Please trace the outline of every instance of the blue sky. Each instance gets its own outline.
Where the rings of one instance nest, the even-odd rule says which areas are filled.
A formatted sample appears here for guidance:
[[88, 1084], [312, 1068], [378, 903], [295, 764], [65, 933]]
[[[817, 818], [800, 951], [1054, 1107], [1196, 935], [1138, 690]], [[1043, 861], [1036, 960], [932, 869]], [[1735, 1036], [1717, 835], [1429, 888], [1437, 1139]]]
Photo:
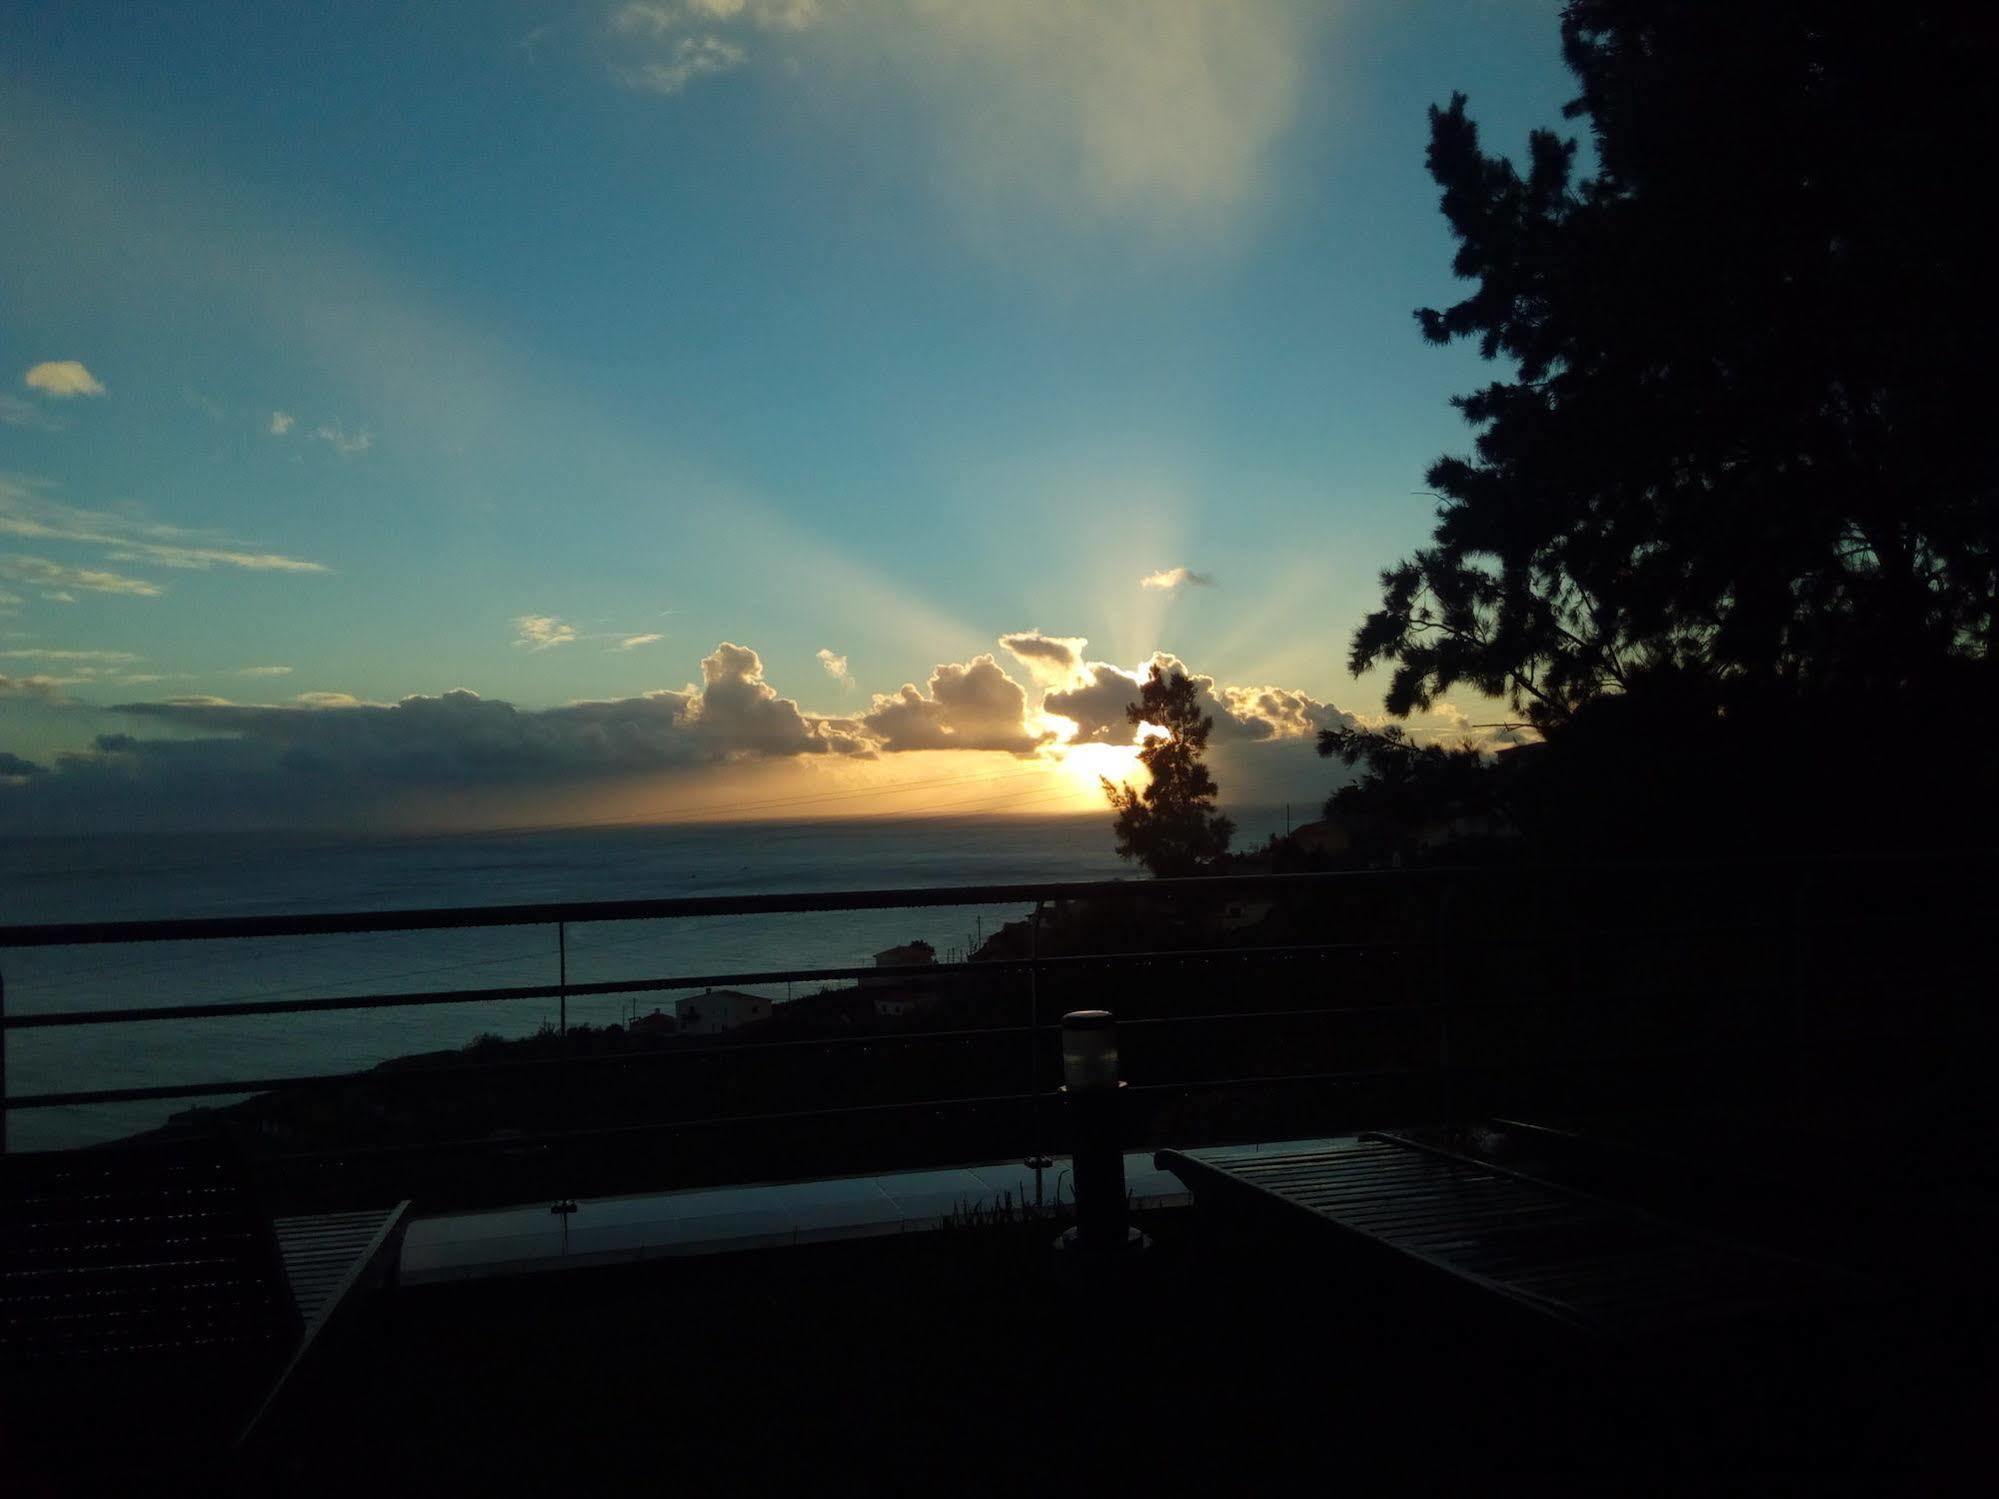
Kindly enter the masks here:
[[[460, 689], [531, 712], [742, 678], [755, 698], [800, 704], [808, 758], [757, 739], [662, 755], [674, 788], [752, 758], [892, 777], [875, 698], [991, 652], [1034, 716], [1040, 694], [1168, 651], [1214, 683], [1260, 743], [1379, 704], [1382, 682], [1346, 677], [1345, 647], [1384, 567], [1428, 534], [1423, 468], [1468, 437], [1446, 398], [1486, 377], [1469, 351], [1425, 347], [1409, 311], [1453, 297], [1449, 241], [1422, 163], [1428, 106], [1463, 88], [1491, 143], [1515, 149], [1570, 96], [1549, 0], [1059, 4], [1052, 0], [659, 0], [659, 4], [11, 6], [0, 77], [0, 665], [0, 749], [46, 767], [110, 733], [305, 742], [293, 720], [111, 713], [113, 706], [204, 698], [319, 715]], [[1036, 672], [996, 641], [1023, 630], [1086, 640], [1066, 675]], [[1295, 691], [1320, 715], [1277, 723], [1228, 687]], [[929, 754], [986, 742], [936, 707]], [[726, 640], [757, 651], [759, 671], [701, 667]], [[1147, 588], [1140, 580], [1177, 568], [1211, 581]]]

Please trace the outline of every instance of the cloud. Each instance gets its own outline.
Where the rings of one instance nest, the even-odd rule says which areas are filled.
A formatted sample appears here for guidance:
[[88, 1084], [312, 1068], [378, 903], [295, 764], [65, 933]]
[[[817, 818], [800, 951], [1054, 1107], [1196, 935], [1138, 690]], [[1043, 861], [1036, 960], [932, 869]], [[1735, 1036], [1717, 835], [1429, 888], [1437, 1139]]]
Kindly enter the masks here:
[[1067, 690], [1050, 692], [1043, 697], [1041, 711], [1072, 720], [1077, 727], [1071, 743], [1133, 743], [1135, 728], [1127, 719], [1126, 708], [1139, 702], [1140, 677], [1104, 663], [1092, 663], [1086, 670], [1085, 680]]
[[54, 678], [43, 674], [20, 677], [0, 673], [0, 699], [32, 700], [47, 704], [63, 703], [69, 701], [61, 689], [63, 685]]
[[46, 767], [9, 752], [0, 751], [0, 780], [20, 780], [29, 777], [48, 774]]
[[57, 431], [64, 429], [67, 423], [30, 402], [11, 395], [0, 393], [0, 425], [32, 430]]
[[576, 629], [554, 617], [524, 614], [513, 620], [518, 635], [512, 644], [539, 651], [572, 642], [579, 638]]
[[629, 651], [662, 641], [665, 637], [662, 633], [653, 632], [637, 634], [621, 637], [612, 649], [621, 652]]
[[62, 597], [60, 590], [74, 588], [92, 592], [150, 597], [161, 596], [165, 590], [158, 584], [104, 570], [70, 567], [42, 558], [18, 554], [0, 555], [0, 576], [57, 590], [44, 596], [58, 602], [74, 602], [73, 597]]
[[[63, 751], [33, 787], [9, 785], [0, 813], [64, 825], [81, 817], [101, 822], [156, 821], [176, 808], [205, 821], [297, 822], [302, 817], [365, 815], [417, 801], [435, 811], [453, 798], [495, 789], [517, 796], [631, 777], [748, 761], [870, 756], [874, 747], [851, 722], [807, 714], [765, 680], [757, 651], [724, 641], [701, 662], [701, 685], [535, 711], [461, 690], [380, 705], [331, 691], [302, 694], [290, 705], [243, 704], [208, 695], [122, 703], [107, 711], [166, 732], [102, 734], [86, 749]], [[0, 693], [62, 703], [60, 685], [44, 679], [0, 678]]]
[[1125, 710], [1139, 701], [1142, 683], [1154, 661], [1168, 674], [1179, 672], [1193, 681], [1202, 710], [1214, 719], [1211, 743], [1269, 741], [1302, 738], [1326, 728], [1354, 726], [1358, 721], [1330, 704], [1318, 701], [1302, 691], [1269, 686], [1219, 686], [1212, 677], [1193, 671], [1169, 653], [1156, 653], [1146, 667], [1130, 671], [1105, 663], [1089, 663], [1086, 679], [1070, 690], [1046, 694], [1041, 705], [1043, 712], [1069, 719], [1078, 725], [1072, 743], [1132, 744], [1137, 733]]
[[135, 663], [144, 658], [129, 652], [102, 650], [47, 648], [18, 648], [0, 651], [0, 659], [34, 660], [113, 665]]
[[675, 42], [668, 57], [619, 69], [617, 75], [626, 86], [662, 95], [676, 95], [695, 79], [730, 71], [744, 64], [749, 59], [746, 49], [719, 36], [705, 34], [700, 36], [684, 37]]
[[998, 638], [998, 644], [1010, 653], [1039, 681], [1045, 684], [1060, 686], [1069, 684], [1083, 669], [1083, 652], [1088, 643], [1085, 637], [1058, 637], [1046, 635], [1035, 629], [1005, 634]]
[[1026, 692], [1003, 671], [991, 654], [982, 654], [968, 664], [940, 664], [929, 679], [927, 693], [908, 683], [896, 694], [876, 695], [860, 723], [888, 752], [943, 749], [991, 750], [1027, 755], [1054, 737], [1029, 728]]
[[743, 66], [771, 32], [788, 35], [781, 56], [798, 70], [845, 85], [838, 104], [893, 88], [914, 97], [925, 116], [924, 134], [942, 159], [932, 178], [991, 223], [1004, 226], [1024, 204], [1052, 207], [1073, 223], [1077, 209], [1173, 231], [1173, 239], [1237, 216], [1257, 202], [1272, 149], [1295, 117], [1310, 31], [1326, 21], [1325, 8], [1295, 0], [945, 0], [742, 0], [650, 0], [613, 7], [608, 28], [619, 52], [612, 75], [628, 86], [676, 94], [697, 76]]
[[144, 563], [184, 570], [204, 570], [220, 566], [252, 571], [300, 573], [328, 573], [326, 565], [281, 554], [249, 549], [225, 536], [194, 531], [162, 523], [142, 521], [126, 515], [71, 506], [46, 498], [36, 485], [0, 475], [0, 534], [107, 548], [107, 560]]
[[1149, 574], [1140, 580], [1140, 587], [1150, 590], [1174, 592], [1184, 587], [1201, 587], [1212, 586], [1214, 581], [1212, 575], [1193, 571], [1183, 566], [1159, 571]]
[[45, 600], [66, 605], [74, 605], [77, 601], [75, 596], [67, 591], [58, 590], [56, 591], [46, 592], [42, 595]]
[[24, 603], [24, 599], [20, 596], [4, 590], [0, 590], [0, 610], [10, 611]]
[[364, 454], [372, 448], [374, 441], [373, 434], [364, 428], [351, 435], [337, 425], [325, 424], [318, 427], [313, 435], [333, 447], [342, 458], [350, 458]]
[[54, 398], [67, 399], [82, 396], [103, 396], [107, 390], [80, 361], [64, 360], [38, 363], [27, 370], [23, 379], [26, 385]]
[[294, 669], [288, 665], [264, 665], [239, 668], [235, 674], [250, 677], [276, 677], [290, 675]]
[[288, 434], [296, 424], [296, 416], [283, 411], [275, 410], [270, 415], [267, 430], [270, 435], [283, 437]]
[[844, 687], [850, 689], [855, 686], [854, 678], [850, 675], [848, 657], [843, 654], [837, 654], [829, 648], [823, 647], [816, 651], [815, 656], [824, 670]]

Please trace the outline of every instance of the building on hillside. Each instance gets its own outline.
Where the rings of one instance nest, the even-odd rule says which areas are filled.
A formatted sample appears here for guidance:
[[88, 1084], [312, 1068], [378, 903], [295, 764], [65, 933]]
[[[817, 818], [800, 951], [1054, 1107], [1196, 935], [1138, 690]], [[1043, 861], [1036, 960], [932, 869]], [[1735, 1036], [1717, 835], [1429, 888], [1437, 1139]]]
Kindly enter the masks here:
[[[934, 947], [926, 941], [918, 940], [908, 944], [883, 950], [873, 954], [873, 961], [877, 969], [900, 970], [916, 967], [934, 966], [936, 960]], [[889, 986], [906, 988], [910, 976], [904, 972], [892, 972], [862, 975], [860, 982], [863, 987], [870, 988]]]
[[632, 1017], [627, 1026], [627, 1031], [634, 1035], [673, 1034], [677, 1027], [676, 1019], [656, 1007], [649, 1015]]
[[700, 1035], [717, 1034], [770, 1018], [773, 1002], [768, 998], [727, 989], [711, 990], [676, 1000], [675, 1020], [680, 1033]]

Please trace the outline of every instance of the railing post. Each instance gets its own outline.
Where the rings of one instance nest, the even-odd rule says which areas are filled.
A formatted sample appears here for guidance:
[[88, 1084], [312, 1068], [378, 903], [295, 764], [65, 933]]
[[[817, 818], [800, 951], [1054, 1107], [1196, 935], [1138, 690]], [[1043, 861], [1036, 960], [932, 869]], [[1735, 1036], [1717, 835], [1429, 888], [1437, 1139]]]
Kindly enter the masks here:
[[1794, 1112], [1801, 1118], [1809, 1106], [1811, 1094], [1811, 1067], [1808, 1049], [1807, 1018], [1809, 1000], [1808, 975], [1809, 950], [1808, 921], [1809, 869], [1800, 869], [1792, 895], [1791, 930], [1791, 986], [1792, 990], [1791, 1043], [1794, 1054], [1793, 1062]]
[[1438, 1057], [1442, 1121], [1445, 1131], [1454, 1131], [1457, 1122], [1451, 1038], [1450, 933], [1450, 911], [1453, 886], [1446, 877], [1439, 893], [1435, 926], [1437, 997], [1439, 1025], [1439, 1050]]
[[558, 921], [558, 974], [559, 996], [559, 1035], [566, 1037], [567, 980], [566, 973], [566, 922]]
[[1043, 1175], [1053, 1162], [1043, 1148], [1044, 1135], [1041, 1125], [1041, 1096], [1039, 1058], [1038, 995], [1038, 933], [1044, 906], [1043, 901], [1037, 901], [1030, 919], [1030, 965], [1029, 969], [1030, 1015], [1028, 1054], [1030, 1077], [1030, 1154], [1025, 1163], [1035, 1171], [1035, 1204], [1038, 1209], [1043, 1205]]
[[5, 1106], [7, 1098], [7, 1041], [4, 973], [0, 973], [0, 1155], [7, 1154], [7, 1134], [8, 1112]]

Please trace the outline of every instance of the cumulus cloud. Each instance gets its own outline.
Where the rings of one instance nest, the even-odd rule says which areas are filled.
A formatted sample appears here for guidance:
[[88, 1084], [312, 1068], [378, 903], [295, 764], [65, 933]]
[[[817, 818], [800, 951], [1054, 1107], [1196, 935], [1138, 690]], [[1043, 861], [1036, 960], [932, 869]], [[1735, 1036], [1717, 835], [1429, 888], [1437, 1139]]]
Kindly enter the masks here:
[[[51, 795], [171, 800], [192, 806], [239, 797], [267, 808], [290, 805], [369, 807], [408, 793], [520, 786], [535, 788], [744, 760], [821, 756], [868, 756], [873, 747], [851, 724], [806, 713], [766, 681], [757, 652], [725, 641], [701, 662], [702, 685], [533, 711], [461, 689], [382, 705], [331, 692], [307, 693], [284, 705], [243, 704], [208, 695], [122, 703], [107, 711], [172, 731], [165, 738], [126, 733], [99, 737], [89, 749], [59, 753], [48, 781]], [[61, 702], [60, 688], [46, 679], [0, 677], [0, 693]]]
[[29, 777], [47, 774], [47, 768], [37, 763], [25, 759], [10, 752], [0, 751], [0, 780], [20, 781]]
[[576, 629], [555, 617], [530, 614], [522, 614], [513, 621], [516, 631], [514, 645], [539, 651], [572, 642], [579, 638]]
[[679, 38], [666, 56], [619, 69], [617, 77], [629, 87], [667, 96], [678, 94], [697, 79], [733, 70], [747, 61], [749, 52], [743, 47], [713, 33]]
[[267, 428], [270, 435], [282, 437], [288, 434], [296, 424], [296, 416], [280, 410], [274, 410], [270, 416]]
[[107, 390], [81, 362], [72, 360], [39, 362], [25, 371], [24, 384], [54, 398], [67, 399], [82, 396], [103, 396]]
[[73, 597], [63, 597], [61, 590], [72, 588], [101, 593], [153, 597], [163, 594], [165, 590], [158, 584], [105, 570], [71, 567], [38, 557], [19, 554], [0, 555], [0, 576], [57, 590], [44, 595], [56, 602], [73, 602]]
[[1186, 587], [1199, 587], [1212, 586], [1214, 580], [1211, 574], [1199, 573], [1182, 566], [1154, 572], [1140, 579], [1140, 587], [1150, 590], [1173, 592]]
[[373, 434], [365, 428], [351, 434], [336, 424], [324, 424], [315, 429], [314, 436], [330, 445], [342, 458], [352, 458], [366, 453], [374, 446]]
[[907, 683], [896, 694], [878, 694], [859, 722], [888, 751], [951, 749], [988, 750], [1027, 755], [1053, 738], [1052, 734], [1029, 728], [1026, 692], [987, 653], [977, 657], [969, 664], [941, 664], [930, 677], [927, 692]]
[[662, 641], [665, 637], [662, 633], [650, 632], [620, 637], [612, 649], [621, 652], [629, 651]]
[[0, 475], [0, 534], [106, 548], [106, 560], [143, 563], [183, 570], [205, 570], [219, 566], [259, 572], [324, 573], [330, 570], [325, 565], [278, 553], [253, 549], [228, 537], [135, 518], [127, 515], [78, 507], [51, 500], [35, 485]]
[[1299, 690], [1267, 686], [1221, 686], [1210, 676], [1193, 671], [1175, 655], [1157, 652], [1144, 670], [1128, 671], [1106, 663], [1090, 663], [1085, 678], [1070, 690], [1047, 693], [1041, 705], [1044, 712], [1072, 720], [1077, 726], [1072, 742], [1129, 744], [1137, 734], [1125, 711], [1139, 702], [1142, 683], [1154, 662], [1165, 672], [1186, 675], [1194, 683], [1202, 710], [1214, 719], [1211, 743], [1267, 741], [1301, 738], [1331, 727], [1352, 726], [1357, 722], [1350, 715]]
[[836, 653], [829, 648], [821, 647], [814, 655], [827, 674], [844, 687], [851, 689], [856, 684], [849, 672], [849, 664], [847, 655]]
[[1035, 679], [1043, 685], [1067, 685], [1083, 668], [1083, 653], [1088, 643], [1087, 638], [1049, 636], [1036, 629], [1005, 634], [999, 637], [998, 644], [1014, 656]]

